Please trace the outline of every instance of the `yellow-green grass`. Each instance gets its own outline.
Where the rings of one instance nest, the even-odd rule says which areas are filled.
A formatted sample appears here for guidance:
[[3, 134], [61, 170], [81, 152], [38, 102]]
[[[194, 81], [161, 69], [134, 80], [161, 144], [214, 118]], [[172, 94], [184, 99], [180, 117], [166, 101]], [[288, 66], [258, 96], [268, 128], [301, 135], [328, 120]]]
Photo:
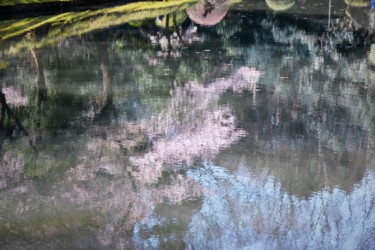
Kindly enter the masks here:
[[1, 39], [5, 39], [8, 37], [17, 36], [15, 35], [21, 34], [40, 26], [46, 23], [52, 22], [53, 21], [53, 17], [47, 16], [43, 16], [39, 17], [33, 18], [28, 18], [20, 20], [9, 20], [1, 22], [0, 23], [0, 37]]
[[[16, 42], [8, 49], [6, 53], [14, 54], [25, 48], [31, 47], [36, 48], [44, 47], [49, 44], [53, 44], [63, 38], [85, 34], [97, 30], [119, 25], [133, 21], [153, 18], [182, 10], [197, 2], [197, 0], [177, 0], [179, 1], [159, 2], [140, 2], [98, 10], [78, 12], [70, 12], [57, 15], [0, 22], [0, 41], [20, 36], [29, 33], [30, 35]], [[43, 37], [34, 39], [32, 31], [44, 25], [49, 25], [48, 32]]]
[[284, 11], [290, 8], [295, 4], [295, 0], [266, 0], [266, 3], [269, 8], [275, 11]]
[[370, 5], [370, 0], [345, 0], [345, 3], [350, 6], [357, 7], [366, 7]]
[[38, 4], [42, 3], [57, 2], [67, 2], [72, 0], [1, 0], [0, 2], [0, 6], [11, 6], [25, 4]]
[[54, 26], [48, 34], [54, 34], [57, 29], [62, 32], [61, 35], [69, 33], [73, 35], [83, 34], [95, 30], [121, 24], [131, 21], [158, 17], [156, 16], [167, 14], [187, 7], [191, 4], [196, 2], [196, 0], [179, 0], [181, 1], [157, 2], [143, 2], [133, 3], [125, 5], [93, 11], [74, 12], [70, 12], [52, 16], [32, 18], [0, 22], [0, 39], [4, 40], [13, 37], [24, 34], [30, 31], [47, 24]]

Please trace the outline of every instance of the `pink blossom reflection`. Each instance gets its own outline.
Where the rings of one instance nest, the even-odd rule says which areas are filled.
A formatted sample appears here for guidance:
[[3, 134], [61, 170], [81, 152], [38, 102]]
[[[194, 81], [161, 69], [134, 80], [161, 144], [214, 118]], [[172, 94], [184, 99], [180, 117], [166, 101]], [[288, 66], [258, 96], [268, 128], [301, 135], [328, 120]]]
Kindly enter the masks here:
[[172, 97], [166, 109], [158, 116], [153, 117], [150, 121], [145, 121], [141, 123], [142, 130], [151, 138], [158, 137], [150, 151], [143, 155], [130, 158], [132, 163], [139, 167], [138, 178], [143, 182], [155, 182], [165, 167], [178, 163], [192, 164], [194, 159], [198, 157], [208, 159], [215, 155], [222, 149], [236, 142], [241, 138], [246, 135], [245, 131], [236, 128], [236, 119], [228, 107], [221, 107], [218, 102], [221, 94], [225, 91], [230, 89], [236, 93], [240, 93], [245, 90], [255, 90], [257, 82], [262, 73], [250, 67], [241, 67], [236, 73], [229, 77], [224, 79], [218, 79], [207, 86], [194, 82], [190, 82], [184, 87], [177, 87], [172, 94]]

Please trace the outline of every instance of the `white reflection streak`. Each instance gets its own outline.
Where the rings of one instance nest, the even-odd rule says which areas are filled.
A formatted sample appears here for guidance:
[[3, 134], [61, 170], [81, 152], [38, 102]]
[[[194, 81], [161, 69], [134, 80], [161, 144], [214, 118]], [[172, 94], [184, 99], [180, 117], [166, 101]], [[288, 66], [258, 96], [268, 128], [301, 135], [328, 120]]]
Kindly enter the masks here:
[[2, 91], [5, 95], [7, 103], [12, 106], [17, 107], [22, 106], [26, 106], [28, 102], [28, 98], [23, 95], [20, 91], [13, 87], [6, 87], [2, 88]]
[[[366, 249], [374, 249], [375, 243], [375, 175], [370, 170], [360, 184], [356, 185], [352, 193], [346, 193], [335, 187], [332, 192], [326, 191], [315, 192], [307, 201], [288, 194], [283, 191], [281, 184], [270, 178], [263, 182], [255, 179], [243, 165], [237, 172], [232, 175], [226, 172], [222, 168], [214, 166], [212, 174], [202, 177], [202, 173], [191, 171], [190, 176], [203, 184], [212, 195], [206, 197], [201, 210], [195, 214], [190, 224], [189, 231], [183, 241], [191, 243], [187, 249], [259, 249]], [[226, 195], [226, 188], [222, 188], [222, 184], [225, 179], [226, 186], [230, 182], [231, 195]], [[232, 223], [240, 220], [241, 223]], [[209, 230], [216, 227], [215, 231]]]
[[[173, 164], [179, 162], [183, 162], [187, 164], [192, 164], [194, 157], [202, 157], [207, 159], [216, 154], [222, 149], [237, 141], [245, 135], [245, 131], [236, 129], [235, 118], [231, 113], [230, 108], [219, 107], [218, 102], [220, 95], [229, 88], [238, 93], [246, 89], [252, 90], [261, 75], [260, 72], [248, 67], [242, 67], [232, 76], [226, 79], [219, 79], [206, 87], [200, 84], [192, 82], [186, 87], [179, 87], [175, 89], [171, 100], [166, 110], [152, 121], [141, 125], [147, 133], [150, 138], [162, 134], [162, 138], [155, 142], [151, 151], [139, 157], [134, 157], [130, 159], [139, 169], [139, 180], [146, 182], [155, 182], [160, 175], [163, 168], [164, 164]], [[181, 114], [183, 118], [178, 118]]]

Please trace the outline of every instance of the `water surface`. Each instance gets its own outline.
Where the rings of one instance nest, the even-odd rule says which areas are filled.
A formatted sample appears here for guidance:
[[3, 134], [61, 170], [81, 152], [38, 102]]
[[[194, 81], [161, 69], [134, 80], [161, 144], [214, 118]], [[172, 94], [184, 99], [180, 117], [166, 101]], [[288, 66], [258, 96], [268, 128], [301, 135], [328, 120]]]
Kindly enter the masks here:
[[[373, 249], [375, 245], [375, 104], [373, 14], [369, 7], [348, 7], [344, 1], [334, 1], [330, 20], [326, 3], [296, 3], [282, 12], [275, 12], [264, 1], [232, 3], [224, 17], [211, 26], [199, 25], [189, 19], [186, 9], [194, 1], [185, 1], [183, 5], [142, 12], [118, 14], [119, 9], [26, 20], [8, 20], [1, 23], [0, 82], [3, 94], [0, 142], [1, 165], [0, 174], [0, 249], [322, 249]], [[22, 30], [27, 22], [40, 23], [32, 30]], [[117, 13], [113, 19], [110, 13]]]

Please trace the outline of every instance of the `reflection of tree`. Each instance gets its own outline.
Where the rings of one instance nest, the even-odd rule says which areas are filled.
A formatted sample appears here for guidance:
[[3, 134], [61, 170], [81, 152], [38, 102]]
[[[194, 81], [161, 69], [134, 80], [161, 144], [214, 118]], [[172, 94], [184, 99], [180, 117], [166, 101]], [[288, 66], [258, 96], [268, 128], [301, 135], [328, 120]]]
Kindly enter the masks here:
[[[30, 197], [25, 200], [13, 200], [2, 204], [2, 211], [11, 206], [31, 207], [27, 210], [8, 211], [7, 219], [1, 219], [0, 225], [10, 224], [14, 229], [15, 236], [28, 232], [28, 239], [36, 239], [43, 242], [40, 238], [57, 239], [64, 230], [63, 226], [53, 219], [44, 226], [51, 230], [46, 230], [37, 222], [30, 221], [40, 206], [56, 208], [56, 215], [64, 217], [65, 213], [73, 212], [76, 223], [62, 218], [61, 223], [67, 223], [71, 230], [80, 230], [86, 223], [95, 227], [94, 233], [95, 241], [107, 247], [114, 245], [131, 247], [133, 245], [131, 237], [134, 223], [152, 214], [154, 206], [168, 201], [178, 207], [180, 203], [189, 198], [196, 198], [203, 195], [199, 185], [178, 171], [166, 168], [155, 174], [157, 181], [154, 185], [145, 185], [147, 176], [155, 170], [151, 168], [138, 168], [130, 163], [127, 154], [147, 155], [144, 148], [132, 152], [131, 148], [146, 142], [151, 136], [155, 140], [153, 148], [162, 148], [174, 136], [168, 132], [175, 133], [174, 142], [179, 143], [184, 141], [190, 130], [195, 129], [195, 135], [200, 148], [185, 159], [187, 163], [207, 152], [206, 157], [217, 152], [242, 136], [241, 131], [236, 131], [233, 115], [226, 108], [216, 111], [220, 94], [229, 89], [238, 92], [253, 87], [255, 78], [259, 77], [258, 72], [246, 68], [236, 74], [219, 81], [201, 74], [214, 68], [219, 59], [207, 59], [202, 68], [197, 68], [195, 60], [204, 56], [191, 52], [193, 56], [187, 59], [159, 56], [153, 48], [148, 46], [142, 50], [136, 50], [132, 47], [120, 48], [116, 51], [99, 46], [90, 47], [92, 41], [75, 39], [63, 41], [51, 50], [45, 50], [47, 57], [39, 57], [38, 62], [37, 79], [41, 68], [44, 78], [44, 82], [48, 87], [47, 97], [41, 114], [44, 122], [38, 127], [33, 128], [33, 133], [42, 132], [40, 137], [34, 144], [38, 151], [33, 153], [27, 148], [20, 147], [23, 141], [19, 141], [15, 158], [21, 162], [19, 171], [33, 180], [32, 182], [20, 182], [15, 190], [4, 190], [4, 195]], [[115, 105], [121, 113], [117, 124], [110, 124], [103, 129], [103, 133], [96, 133], [97, 124], [91, 125], [90, 121], [107, 106]], [[70, 96], [72, 89], [76, 90], [69, 103], [62, 100], [64, 96]], [[91, 74], [101, 63], [101, 71], [98, 77]], [[30, 107], [38, 106], [37, 98], [30, 98]], [[58, 113], [60, 109], [67, 110], [70, 116], [60, 116]], [[142, 41], [133, 40], [124, 46], [139, 45]], [[135, 112], [132, 119], [125, 115], [131, 108]], [[197, 97], [186, 103], [184, 99], [193, 94]], [[34, 226], [29, 231], [24, 229], [27, 223]], [[59, 210], [62, 203], [67, 205], [67, 210]], [[60, 123], [53, 118], [57, 115], [63, 118]], [[146, 137], [143, 125], [155, 126], [147, 129]], [[82, 134], [80, 126], [87, 126], [86, 132]], [[88, 216], [83, 219], [81, 211], [87, 211]], [[161, 120], [149, 115], [156, 112]], [[137, 96], [137, 100], [131, 103], [131, 96]], [[194, 75], [191, 82], [187, 84], [190, 74]], [[183, 113], [185, 108], [192, 109], [187, 114]], [[99, 118], [107, 122], [107, 117], [103, 115]], [[168, 131], [162, 130], [164, 125], [169, 126]], [[186, 225], [191, 217], [182, 220]], [[202, 51], [204, 47], [197, 46], [196, 50]], [[87, 82], [82, 83], [82, 75], [84, 75]], [[68, 128], [69, 134], [60, 133]], [[200, 81], [204, 77], [207, 87]], [[194, 140], [190, 140], [191, 145], [197, 145]], [[176, 60], [180, 60], [183, 70], [180, 67]], [[47, 184], [50, 189], [41, 190]], [[173, 106], [179, 110], [170, 109], [169, 105]], [[105, 226], [96, 226], [95, 221]], [[200, 204], [193, 203], [192, 209]], [[166, 75], [165, 67], [170, 69]], [[55, 69], [50, 65], [59, 65]], [[171, 151], [164, 156], [171, 155]], [[168, 226], [173, 226], [172, 221]]]
[[[0, 190], [13, 186], [21, 179], [20, 170], [21, 172], [21, 166], [20, 162], [14, 155], [14, 151], [8, 149], [8, 147], [4, 147], [6, 144], [7, 139], [18, 136], [20, 131], [27, 136], [28, 134], [16, 115], [12, 110], [8, 103], [7, 104], [6, 96], [1, 89], [0, 94], [1, 115], [0, 120]], [[8, 122], [5, 125], [5, 120]]]
[[[228, 89], [238, 93], [245, 90], [253, 90], [260, 75], [256, 70], [244, 67], [238, 70], [238, 72], [229, 78], [215, 81], [206, 87], [196, 83], [192, 82], [188, 86], [175, 88], [170, 102], [161, 114], [149, 122], [141, 125], [150, 138], [157, 138], [154, 143], [151, 151], [140, 157], [133, 158], [133, 162], [141, 169], [141, 178], [153, 183], [160, 174], [165, 164], [172, 164], [172, 166], [179, 162], [189, 165], [193, 164], [194, 158], [198, 157], [207, 159], [216, 154], [222, 149], [237, 141], [244, 136], [243, 131], [236, 129], [235, 119], [229, 110], [224, 109], [217, 106], [220, 95]], [[150, 173], [146, 178], [145, 173]]]
[[40, 57], [39, 52], [37, 52], [35, 48], [31, 48], [33, 49], [30, 49], [32, 55], [34, 59], [35, 64], [37, 71], [37, 105], [38, 109], [41, 109], [46, 100], [47, 96], [47, 89], [46, 85], [45, 80], [43, 69], [43, 65]]
[[[327, 47], [314, 46], [316, 37], [290, 23], [279, 23], [277, 19], [254, 15], [251, 20], [231, 15], [224, 25], [205, 31], [204, 38], [190, 44], [180, 57], [169, 56], [136, 35], [123, 31], [124, 27], [107, 31], [114, 48], [97, 46], [90, 36], [61, 40], [51, 51], [50, 47], [37, 51], [48, 90], [42, 115], [44, 122], [38, 127], [29, 126], [32, 133], [41, 132], [41, 138], [33, 143], [39, 151], [33, 152], [21, 145], [28, 141], [23, 139], [4, 145], [3, 157], [12, 170], [9, 175], [17, 184], [1, 188], [0, 197], [0, 230], [0, 244], [14, 248], [27, 242], [33, 247], [39, 244], [76, 248], [90, 246], [92, 241], [99, 248], [127, 248], [164, 246], [162, 240], [201, 247], [233, 246], [242, 247], [251, 239], [259, 240], [260, 244], [274, 240], [276, 246], [303, 248], [309, 242], [294, 240], [308, 234], [320, 248], [319, 234], [331, 239], [347, 236], [340, 225], [363, 219], [361, 213], [347, 213], [358, 204], [358, 212], [369, 211], [368, 222], [355, 224], [367, 227], [373, 220], [373, 176], [366, 169], [373, 160], [373, 92], [365, 89], [368, 85], [366, 59], [352, 56], [343, 56]], [[116, 107], [118, 118], [116, 124], [111, 123], [104, 110], [106, 106]], [[38, 106], [37, 98], [25, 87], [31, 110]], [[36, 85], [30, 73], [26, 71], [17, 78]], [[27, 124], [33, 124], [26, 111], [21, 118]], [[256, 67], [264, 72], [258, 84], [259, 73], [250, 67]], [[99, 128], [94, 119], [101, 119], [105, 125]], [[333, 230], [313, 230], [316, 226], [328, 227]], [[218, 48], [215, 52], [207, 51], [208, 45]], [[248, 65], [233, 72], [237, 65]], [[212, 160], [225, 168], [215, 167]], [[230, 36], [217, 35], [222, 34], [231, 31]], [[202, 167], [193, 171], [192, 165]], [[335, 214], [332, 207], [341, 210]], [[200, 198], [204, 192], [207, 198]]]
[[[136, 104], [149, 99], [151, 94], [144, 96], [129, 105], [135, 112], [133, 119], [121, 117], [119, 124], [107, 126], [97, 137], [95, 119], [107, 120], [105, 109], [114, 105], [119, 99], [123, 103], [132, 96], [141, 94], [139, 85], [143, 84], [142, 80], [141, 61], [136, 60], [148, 53], [134, 54], [130, 57], [113, 57], [109, 48], [104, 49], [95, 47], [78, 46], [73, 49], [67, 44], [74, 41], [61, 41], [48, 58], [38, 57], [39, 68], [37, 76], [44, 76], [44, 83], [49, 86], [41, 116], [43, 121], [40, 126], [33, 127], [32, 134], [42, 133], [34, 145], [37, 151], [30, 150], [28, 146], [22, 147], [23, 141], [14, 144], [16, 152], [9, 155], [19, 162], [17, 171], [18, 175], [22, 174], [35, 182], [21, 182], [12, 190], [3, 190], [5, 195], [15, 192], [16, 196], [31, 197], [25, 200], [12, 200], [8, 199], [9, 203], [2, 203], [2, 212], [12, 205], [31, 208], [27, 210], [7, 211], [8, 217], [0, 220], [0, 225], [10, 224], [13, 229], [13, 235], [5, 234], [7, 239], [27, 233], [29, 239], [50, 244], [57, 241], [65, 229], [63, 223], [68, 224], [71, 230], [81, 230], [86, 234], [85, 227], [91, 224], [95, 229], [92, 234], [97, 245], [108, 247], [114, 244], [128, 248], [132, 248], [131, 234], [134, 223], [151, 214], [154, 205], [162, 203], [167, 199], [176, 205], [189, 197], [198, 197], [202, 194], [198, 185], [179, 173], [163, 174], [157, 188], [140, 184], [133, 176], [135, 172], [124, 155], [124, 151], [129, 153], [131, 146], [124, 148], [127, 140], [137, 143], [139, 136], [141, 144], [145, 141], [135, 122], [140, 119]], [[33, 221], [33, 215], [39, 215], [39, 206], [50, 207], [56, 216], [48, 220]], [[89, 74], [101, 63], [101, 75], [99, 82]], [[125, 68], [133, 65], [136, 70], [126, 75], [122, 75], [118, 68]], [[30, 109], [38, 106], [37, 97], [30, 96]], [[112, 83], [114, 80], [123, 84], [118, 92], [112, 91], [113, 86], [120, 86]], [[81, 75], [77, 75], [77, 67], [89, 82], [81, 83]], [[117, 67], [113, 60], [132, 59], [130, 62], [124, 61]], [[129, 111], [127, 106], [120, 105], [121, 115]], [[80, 127], [89, 126], [82, 136]], [[59, 115], [60, 109], [66, 112], [69, 116]], [[70, 220], [64, 217], [70, 213], [74, 219]], [[69, 134], [60, 133], [69, 127]], [[161, 86], [163, 80], [151, 86]], [[87, 112], [88, 108], [94, 110], [93, 114]], [[71, 244], [76, 246], [76, 242], [67, 240]], [[58, 64], [57, 70], [50, 66]], [[27, 229], [27, 224], [32, 225], [32, 229]], [[94, 127], [90, 122], [94, 116]], [[86, 62], [77, 65], [75, 61]], [[43, 189], [46, 185], [51, 188], [47, 190]], [[103, 226], [97, 227], [98, 220]], [[165, 64], [173, 64], [172, 59]], [[8, 244], [1, 239], [0, 244]], [[77, 118], [83, 119], [77, 124]], [[166, 86], [168, 93], [171, 86]], [[87, 139], [87, 134], [94, 138]], [[60, 207], [65, 203], [66, 209]], [[74, 88], [71, 98], [64, 99], [70, 96]], [[55, 115], [62, 119], [56, 120]], [[67, 238], [72, 237], [70, 233]]]
[[6, 97], [2, 90], [0, 92], [1, 116], [0, 119], [0, 131], [2, 132], [6, 129], [4, 125], [4, 124], [6, 117], [8, 118], [7, 121], [8, 121], [7, 126], [6, 126], [8, 130], [11, 129], [11, 121], [13, 118], [15, 125], [16, 129], [17, 129], [26, 134], [27, 136], [27, 133], [25, 129], [18, 118], [13, 112], [11, 108], [8, 104], [6, 98]]
[[[319, 153], [320, 147], [319, 142], [306, 138], [304, 144], [283, 139], [286, 135], [277, 130], [272, 131], [268, 131], [269, 135], [252, 133], [248, 133], [252, 138], [257, 137], [257, 141], [251, 140], [243, 140], [241, 144], [230, 148], [218, 157], [215, 162], [219, 165], [235, 171], [238, 167], [240, 160], [242, 166], [246, 166], [255, 175], [262, 179], [270, 175], [277, 179], [288, 194], [301, 198], [308, 198], [314, 193], [323, 189], [327, 190], [331, 190], [338, 187], [348, 192], [352, 191], [354, 185], [361, 181], [371, 161], [374, 160], [369, 151], [363, 149], [363, 152], [355, 152], [345, 151], [340, 155], [336, 155], [331, 151], [324, 148]], [[269, 140], [273, 140], [274, 144], [270, 149], [269, 145]], [[265, 127], [267, 127], [266, 122], [259, 122]], [[291, 129], [286, 126], [284, 122], [285, 129]]]
[[[373, 207], [375, 196], [374, 173], [370, 172], [367, 176], [354, 187], [352, 192], [347, 194], [336, 187], [330, 192], [324, 190], [313, 193], [309, 199], [301, 199], [285, 192], [278, 181], [264, 173], [264, 179], [260, 180], [245, 167], [241, 159], [238, 163], [239, 168], [231, 174], [219, 167], [211, 166], [212, 171], [203, 178], [201, 172], [192, 172], [190, 176], [195, 176], [208, 190], [208, 194], [199, 212], [194, 215], [188, 232], [184, 237], [184, 241], [189, 242], [191, 250], [196, 247], [228, 249], [239, 248], [253, 248], [272, 249], [276, 248], [291, 249], [311, 248], [315, 249], [326, 248], [371, 248], [374, 243], [374, 235], [373, 222], [375, 218], [375, 211]], [[144, 246], [149, 242], [150, 238], [142, 238]], [[227, 190], [231, 190], [229, 196]]]
[[117, 112], [114, 106], [113, 99], [112, 81], [111, 76], [109, 61], [109, 57], [108, 50], [107, 46], [102, 45], [98, 45], [97, 48], [100, 62], [100, 66], [102, 71], [102, 93], [100, 97], [99, 105], [96, 117], [95, 116], [94, 120], [101, 120], [99, 119], [106, 120], [117, 119]]
[[[11, 164], [8, 171], [12, 172], [15, 169], [22, 172], [23, 176], [36, 177], [45, 177], [52, 171], [59, 171], [68, 169], [74, 161], [75, 155], [75, 151], [70, 150], [76, 146], [65, 144], [58, 144], [59, 137], [48, 131], [46, 129], [63, 127], [66, 122], [74, 116], [74, 113], [62, 115], [63, 105], [71, 101], [67, 99], [61, 103], [61, 97], [53, 84], [49, 84], [49, 90], [47, 91], [44, 62], [39, 49], [31, 48], [31, 54], [35, 64], [31, 67], [36, 69], [36, 84], [29, 80], [34, 78], [31, 74], [25, 77], [20, 84], [24, 86], [28, 99], [17, 92], [15, 88], [8, 87], [4, 89], [5, 92], [16, 106], [20, 120], [13, 115], [17, 128], [24, 132], [23, 123], [28, 131], [26, 138], [18, 138], [13, 144], [18, 146], [11, 150], [7, 149], [9, 151], [4, 153], [13, 157], [9, 162], [18, 162], [18, 165]], [[8, 116], [13, 113], [8, 112]], [[49, 145], [52, 141], [53, 146]], [[2, 107], [8, 107], [6, 104]], [[24, 99], [28, 101], [21, 101]]]
[[[247, 156], [248, 166], [255, 168], [260, 176], [263, 170], [276, 177], [287, 191], [300, 197], [307, 197], [322, 188], [333, 189], [336, 185], [347, 191], [352, 190], [354, 184], [361, 180], [370, 163], [373, 141], [373, 125], [368, 119], [373, 116], [372, 92], [367, 90], [370, 84], [367, 72], [367, 61], [360, 56], [341, 56], [333, 44], [319, 45], [315, 43], [316, 36], [292, 25], [286, 25], [276, 19], [258, 20], [256, 15], [252, 17], [254, 29], [247, 27], [248, 33], [244, 30], [239, 35], [239, 42], [228, 40], [227, 45], [234, 53], [244, 55], [246, 64], [254, 65], [265, 72], [257, 98], [252, 95], [236, 98], [230, 95], [223, 97], [223, 102], [230, 104], [238, 118], [239, 123], [250, 135], [247, 143], [237, 147], [220, 158], [220, 165], [230, 166], [241, 154], [240, 148], [254, 148], [251, 154], [243, 153]], [[255, 28], [260, 24], [264, 27], [258, 33]], [[251, 44], [244, 49], [240, 43]], [[249, 102], [255, 104], [251, 107], [245, 107]], [[225, 162], [225, 158], [233, 159]], [[356, 148], [363, 148], [359, 152]]]

